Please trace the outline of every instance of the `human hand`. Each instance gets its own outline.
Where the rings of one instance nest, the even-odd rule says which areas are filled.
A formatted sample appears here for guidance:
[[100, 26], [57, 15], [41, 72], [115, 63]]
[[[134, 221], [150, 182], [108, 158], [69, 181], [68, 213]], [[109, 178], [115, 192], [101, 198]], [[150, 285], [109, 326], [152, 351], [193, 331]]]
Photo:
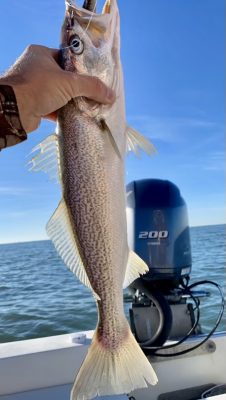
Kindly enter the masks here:
[[65, 105], [73, 98], [80, 96], [84, 96], [104, 104], [111, 104], [115, 101], [115, 96], [113, 91], [105, 86], [98, 78], [87, 76], [65, 71], [61, 69], [57, 62], [58, 60], [59, 51], [42, 46], [36, 45], [30, 45], [24, 52], [6, 74], [0, 80], [0, 84], [4, 84], [12, 86], [17, 99], [17, 103], [21, 122], [24, 130], [28, 133], [38, 128], [42, 118], [56, 119], [56, 111]]

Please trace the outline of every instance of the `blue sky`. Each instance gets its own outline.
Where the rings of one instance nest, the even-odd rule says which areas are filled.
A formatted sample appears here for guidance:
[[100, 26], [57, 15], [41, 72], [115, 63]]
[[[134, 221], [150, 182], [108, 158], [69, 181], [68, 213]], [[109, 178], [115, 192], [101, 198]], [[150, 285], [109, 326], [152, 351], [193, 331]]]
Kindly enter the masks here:
[[[152, 140], [158, 151], [157, 155], [151, 158], [144, 155], [138, 160], [132, 153], [127, 157], [126, 178], [128, 182], [135, 179], [150, 178], [169, 179], [178, 185], [188, 205], [189, 217], [191, 226], [225, 223], [224, 146], [224, 0], [118, 0], [121, 16], [122, 61], [124, 69], [127, 117], [129, 123]], [[54, 130], [54, 124], [45, 120], [35, 133], [30, 134], [28, 140], [22, 144], [0, 152], [0, 243], [42, 239], [46, 238], [45, 225], [57, 205], [60, 198], [59, 186], [48, 180], [47, 175], [30, 173], [26, 166], [31, 148]], [[11, 65], [29, 43], [35, 43], [55, 47], [59, 46], [59, 34], [64, 14], [64, 0], [41, 0], [34, 2], [27, 0], [1, 0], [0, 13], [0, 46], [1, 50], [0, 65], [1, 72]]]

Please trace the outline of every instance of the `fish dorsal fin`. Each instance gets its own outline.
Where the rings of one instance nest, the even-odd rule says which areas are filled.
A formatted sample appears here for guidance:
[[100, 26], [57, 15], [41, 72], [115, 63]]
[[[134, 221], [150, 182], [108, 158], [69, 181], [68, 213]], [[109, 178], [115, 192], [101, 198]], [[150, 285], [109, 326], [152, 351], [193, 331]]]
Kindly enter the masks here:
[[74, 232], [72, 231], [69, 214], [64, 200], [61, 200], [60, 204], [48, 222], [46, 227], [47, 233], [53, 242], [54, 245], [59, 254], [66, 265], [78, 278], [79, 280], [93, 292], [94, 297], [98, 300], [100, 300], [99, 296], [94, 292], [91, 285], [88, 277], [86, 273], [80, 252], [79, 247], [78, 241]]
[[126, 131], [127, 137], [127, 151], [133, 151], [138, 157], [140, 156], [139, 149], [140, 148], [144, 151], [149, 155], [152, 155], [157, 152], [154, 146], [151, 142], [138, 132], [129, 126], [128, 126]]
[[133, 281], [149, 271], [148, 265], [134, 252], [130, 249], [128, 260], [126, 272], [124, 281], [123, 285], [123, 289], [124, 289], [130, 285]]
[[48, 174], [50, 178], [61, 182], [60, 158], [59, 155], [58, 134], [52, 134], [46, 138], [40, 143], [32, 149], [32, 153], [38, 151], [38, 154], [33, 157], [28, 163], [31, 164], [30, 171], [36, 171], [34, 172], [42, 171]]

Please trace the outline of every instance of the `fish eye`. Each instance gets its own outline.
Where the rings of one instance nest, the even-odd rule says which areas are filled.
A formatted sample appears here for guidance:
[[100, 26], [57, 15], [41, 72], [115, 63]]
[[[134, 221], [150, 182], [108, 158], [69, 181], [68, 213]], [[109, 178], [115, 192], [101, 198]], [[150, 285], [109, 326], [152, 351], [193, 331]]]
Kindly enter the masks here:
[[70, 40], [69, 46], [73, 52], [74, 53], [78, 55], [82, 54], [84, 49], [84, 46], [83, 41], [78, 37], [80, 36], [74, 35]]

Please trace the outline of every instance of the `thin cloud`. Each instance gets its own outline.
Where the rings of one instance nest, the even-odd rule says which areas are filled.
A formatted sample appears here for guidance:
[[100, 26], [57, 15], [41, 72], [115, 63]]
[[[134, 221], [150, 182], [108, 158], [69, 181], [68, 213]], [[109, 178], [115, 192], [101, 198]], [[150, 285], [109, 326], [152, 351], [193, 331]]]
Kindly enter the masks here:
[[18, 219], [27, 217], [32, 214], [31, 211], [14, 211], [10, 212], [7, 212], [1, 215], [0, 213], [0, 218], [4, 217], [4, 220], [7, 216], [8, 219], [16, 219], [14, 218]]
[[214, 151], [214, 152], [207, 154], [202, 155], [202, 152], [198, 158], [194, 157], [193, 157], [191, 161], [189, 161], [181, 163], [180, 167], [182, 168], [194, 170], [194, 168], [198, 168], [200, 170], [216, 172], [224, 172], [225, 170], [225, 155], [223, 151]]
[[136, 115], [134, 116], [130, 116], [128, 119], [133, 126], [139, 130], [146, 136], [160, 141], [168, 143], [181, 142], [186, 137], [193, 132], [197, 133], [198, 132], [202, 133], [207, 131], [219, 131], [221, 127], [216, 122], [205, 119], [192, 117], [190, 118], [184, 118], [174, 117], [170, 118], [166, 117], [156, 118], [158, 117], [152, 117], [148, 115]]
[[22, 196], [31, 192], [31, 190], [30, 188], [7, 186], [0, 186], [0, 195], [13, 196]]
[[202, 167], [206, 170], [210, 171], [221, 172], [225, 171], [225, 153], [222, 151], [217, 151], [219, 152], [214, 152], [209, 155], [207, 164]]

